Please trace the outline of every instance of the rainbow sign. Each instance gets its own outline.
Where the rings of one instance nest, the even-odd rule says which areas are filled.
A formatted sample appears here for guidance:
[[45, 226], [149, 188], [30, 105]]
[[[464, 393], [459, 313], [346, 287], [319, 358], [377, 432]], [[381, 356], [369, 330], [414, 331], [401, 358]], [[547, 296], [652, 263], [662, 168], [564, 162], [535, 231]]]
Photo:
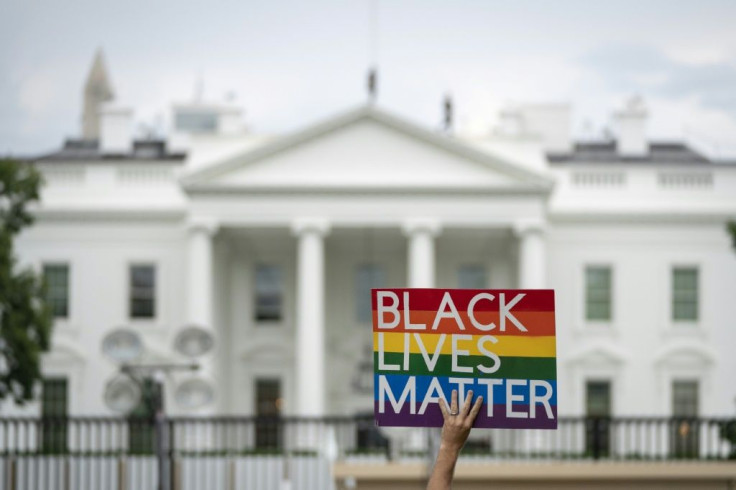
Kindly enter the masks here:
[[483, 405], [473, 427], [557, 429], [556, 345], [554, 299], [554, 290], [384, 289], [373, 289], [372, 294], [374, 362], [374, 405], [376, 424], [382, 426], [442, 427], [443, 419], [439, 405], [440, 397], [448, 402], [453, 389], [458, 390], [461, 407], [469, 389], [483, 397]]

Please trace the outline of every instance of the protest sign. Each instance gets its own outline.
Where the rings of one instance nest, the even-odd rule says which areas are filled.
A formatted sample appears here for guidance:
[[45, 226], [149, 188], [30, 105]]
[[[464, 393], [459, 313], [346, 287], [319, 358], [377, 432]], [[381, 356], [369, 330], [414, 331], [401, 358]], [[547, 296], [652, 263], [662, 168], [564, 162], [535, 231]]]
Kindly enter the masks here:
[[376, 423], [381, 426], [441, 427], [443, 422], [438, 400], [443, 397], [449, 404], [452, 389], [458, 390], [461, 407], [468, 390], [483, 397], [483, 404], [473, 427], [556, 429], [557, 423], [556, 348], [554, 290], [387, 289], [373, 289], [372, 294], [374, 362], [374, 403]]

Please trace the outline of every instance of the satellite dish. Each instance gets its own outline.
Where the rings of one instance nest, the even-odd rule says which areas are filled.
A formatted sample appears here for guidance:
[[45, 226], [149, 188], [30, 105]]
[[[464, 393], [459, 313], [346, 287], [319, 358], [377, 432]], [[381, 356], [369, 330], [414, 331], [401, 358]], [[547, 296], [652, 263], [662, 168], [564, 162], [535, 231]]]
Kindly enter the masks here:
[[213, 348], [214, 343], [214, 339], [211, 333], [206, 329], [196, 326], [189, 326], [178, 333], [175, 339], [174, 344], [175, 350], [185, 356], [191, 358], [198, 357], [207, 353]]
[[118, 413], [130, 413], [140, 403], [141, 397], [141, 389], [131, 378], [117, 378], [112, 380], [107, 384], [104, 395], [104, 399], [107, 406], [112, 410]]
[[139, 358], [143, 352], [143, 345], [139, 335], [134, 331], [129, 329], [119, 328], [106, 335], [102, 342], [102, 350], [105, 355], [117, 362], [130, 362]]
[[178, 386], [175, 393], [175, 399], [180, 406], [187, 409], [195, 409], [206, 405], [214, 401], [214, 390], [211, 384], [207, 380], [196, 378], [185, 381]]

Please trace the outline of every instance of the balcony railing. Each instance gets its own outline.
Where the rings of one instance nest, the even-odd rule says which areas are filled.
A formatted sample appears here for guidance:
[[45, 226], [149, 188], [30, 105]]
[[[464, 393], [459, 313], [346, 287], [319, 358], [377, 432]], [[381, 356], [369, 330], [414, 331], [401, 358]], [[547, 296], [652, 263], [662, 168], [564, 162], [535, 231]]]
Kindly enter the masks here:
[[[327, 488], [332, 460], [374, 464], [392, 460], [402, 462], [430, 462], [430, 440], [438, 431], [427, 429], [382, 429], [375, 427], [372, 416], [311, 418], [281, 417], [164, 418], [158, 425], [153, 419], [91, 418], [39, 419], [23, 418], [0, 418], [0, 487], [15, 490], [41, 488], [52, 490], [106, 488], [119, 490], [155, 488], [159, 470], [166, 472], [171, 489], [232, 488], [250, 487], [248, 482], [258, 481], [253, 488], [278, 488], [275, 483], [292, 474], [293, 488]], [[561, 418], [556, 431], [476, 430], [472, 434], [460, 458], [477, 462], [495, 463], [512, 460], [588, 460], [629, 461], [716, 460], [736, 459], [736, 419], [676, 418]]]

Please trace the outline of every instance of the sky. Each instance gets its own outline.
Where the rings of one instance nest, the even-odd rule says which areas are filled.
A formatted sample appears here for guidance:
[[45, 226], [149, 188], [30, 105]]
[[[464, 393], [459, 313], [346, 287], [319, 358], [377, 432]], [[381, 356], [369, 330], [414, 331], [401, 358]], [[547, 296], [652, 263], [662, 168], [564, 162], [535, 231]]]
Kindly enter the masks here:
[[367, 102], [365, 73], [372, 64], [378, 67], [378, 106], [430, 128], [440, 126], [442, 97], [451, 93], [460, 127], [489, 132], [502, 108], [524, 102], [569, 102], [573, 109], [573, 132], [580, 137], [596, 137], [611, 127], [610, 115], [635, 94], [643, 97], [649, 110], [648, 133], [653, 140], [685, 140], [714, 158], [736, 158], [736, 3], [732, 0], [507, 1], [491, 0], [298, 0], [241, 1], [131, 0], [0, 0], [0, 154], [31, 155], [58, 148], [66, 137], [79, 136], [83, 85], [96, 50], [102, 47], [118, 102], [133, 107], [138, 125], [160, 125], [169, 118], [171, 103], [191, 100], [199, 83], [207, 100], [220, 101], [232, 96], [244, 110], [247, 125], [254, 132], [275, 133], [291, 131]]

